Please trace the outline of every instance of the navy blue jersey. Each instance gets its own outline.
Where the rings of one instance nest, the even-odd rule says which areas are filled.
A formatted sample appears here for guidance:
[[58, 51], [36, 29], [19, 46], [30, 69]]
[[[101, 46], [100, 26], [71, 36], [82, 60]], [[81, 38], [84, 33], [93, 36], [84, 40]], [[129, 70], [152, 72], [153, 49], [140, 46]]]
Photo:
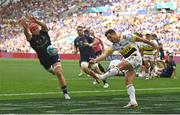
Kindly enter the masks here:
[[83, 45], [86, 43], [92, 44], [91, 43], [95, 40], [89, 36], [83, 35], [85, 36], [79, 37], [78, 37], [74, 40], [74, 44], [76, 48], [79, 48], [81, 60], [83, 58], [94, 58], [95, 57], [95, 53], [93, 49], [91, 48], [93, 47]]
[[40, 57], [44, 55], [44, 56], [48, 55], [47, 52], [47, 48], [50, 44], [51, 46], [50, 36], [49, 38], [48, 32], [43, 31], [41, 30], [39, 35], [32, 35], [32, 37], [31, 41], [29, 41], [31, 46], [36, 52], [38, 54], [38, 58], [40, 55]]
[[51, 46], [50, 36], [49, 38], [48, 32], [43, 31], [41, 30], [39, 35], [32, 35], [32, 37], [30, 41], [29, 41], [31, 46], [36, 52], [40, 61], [41, 65], [43, 65], [44, 68], [48, 70], [51, 66], [51, 65], [55, 64], [55, 63], [60, 61], [59, 56], [60, 55], [50, 56], [47, 52], [47, 48], [50, 44]]
[[166, 67], [163, 71], [161, 76], [167, 77], [171, 77], [171, 76], [173, 72], [176, 67], [176, 63], [174, 61], [170, 61], [172, 62], [166, 60], [165, 63], [166, 63]]

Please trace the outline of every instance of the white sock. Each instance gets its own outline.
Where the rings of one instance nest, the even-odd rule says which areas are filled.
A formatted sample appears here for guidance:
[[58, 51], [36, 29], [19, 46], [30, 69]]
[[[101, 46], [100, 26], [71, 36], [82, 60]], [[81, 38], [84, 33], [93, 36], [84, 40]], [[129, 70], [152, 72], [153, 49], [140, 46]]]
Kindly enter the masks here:
[[133, 85], [134, 84], [131, 84], [127, 85], [127, 91], [130, 99], [130, 103], [133, 104], [137, 104], [137, 103], [135, 95], [135, 89]]
[[120, 71], [118, 67], [115, 67], [109, 70], [109, 71], [104, 74], [100, 75], [100, 77], [99, 78], [103, 80], [108, 78], [109, 77], [119, 74]]
[[142, 75], [144, 78], [145, 74], [145, 71], [142, 71]]
[[149, 78], [149, 73], [145, 73], [145, 78]]

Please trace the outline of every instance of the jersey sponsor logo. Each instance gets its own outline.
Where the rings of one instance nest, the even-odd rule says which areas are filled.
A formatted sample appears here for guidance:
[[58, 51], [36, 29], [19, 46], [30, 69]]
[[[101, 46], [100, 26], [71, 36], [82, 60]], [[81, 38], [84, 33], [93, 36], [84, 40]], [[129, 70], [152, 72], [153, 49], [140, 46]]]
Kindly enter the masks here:
[[119, 52], [126, 58], [129, 57], [132, 53], [136, 51], [136, 49], [133, 44], [132, 44], [128, 46]]
[[126, 47], [119, 52], [123, 55], [125, 55], [135, 46], [132, 45], [130, 45]]
[[36, 43], [38, 45], [36, 45], [39, 49], [39, 47], [43, 47], [47, 45], [48, 44], [48, 40], [42, 41], [43, 40], [40, 40], [36, 41]]

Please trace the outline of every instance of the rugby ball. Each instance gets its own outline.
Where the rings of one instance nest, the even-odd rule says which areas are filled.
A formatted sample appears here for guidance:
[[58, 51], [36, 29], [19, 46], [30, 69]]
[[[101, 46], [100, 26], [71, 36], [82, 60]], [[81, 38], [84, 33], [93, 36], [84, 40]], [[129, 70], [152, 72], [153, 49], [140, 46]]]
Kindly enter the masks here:
[[51, 45], [50, 44], [47, 48], [47, 53], [52, 56], [57, 55], [58, 54], [58, 50], [55, 46]]

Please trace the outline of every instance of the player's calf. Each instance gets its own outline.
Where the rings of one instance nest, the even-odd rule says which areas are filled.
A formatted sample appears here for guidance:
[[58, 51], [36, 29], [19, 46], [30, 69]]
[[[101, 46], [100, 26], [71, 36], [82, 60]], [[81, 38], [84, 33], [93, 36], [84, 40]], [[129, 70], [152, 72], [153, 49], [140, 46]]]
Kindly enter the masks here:
[[112, 68], [104, 74], [100, 75], [99, 74], [99, 79], [104, 80], [108, 78], [109, 77], [114, 76], [118, 74], [122, 74], [122, 71], [117, 67], [113, 67], [115, 68]]
[[81, 67], [83, 71], [87, 74], [91, 76], [95, 79], [96, 79], [97, 83], [99, 83], [100, 82], [97, 74], [89, 68], [89, 63], [87, 62], [81, 62]]
[[71, 99], [69, 95], [68, 96], [68, 92], [65, 79], [63, 73], [62, 72], [62, 68], [60, 62], [57, 63], [53, 65], [53, 70], [59, 81], [63, 94], [65, 99]]

